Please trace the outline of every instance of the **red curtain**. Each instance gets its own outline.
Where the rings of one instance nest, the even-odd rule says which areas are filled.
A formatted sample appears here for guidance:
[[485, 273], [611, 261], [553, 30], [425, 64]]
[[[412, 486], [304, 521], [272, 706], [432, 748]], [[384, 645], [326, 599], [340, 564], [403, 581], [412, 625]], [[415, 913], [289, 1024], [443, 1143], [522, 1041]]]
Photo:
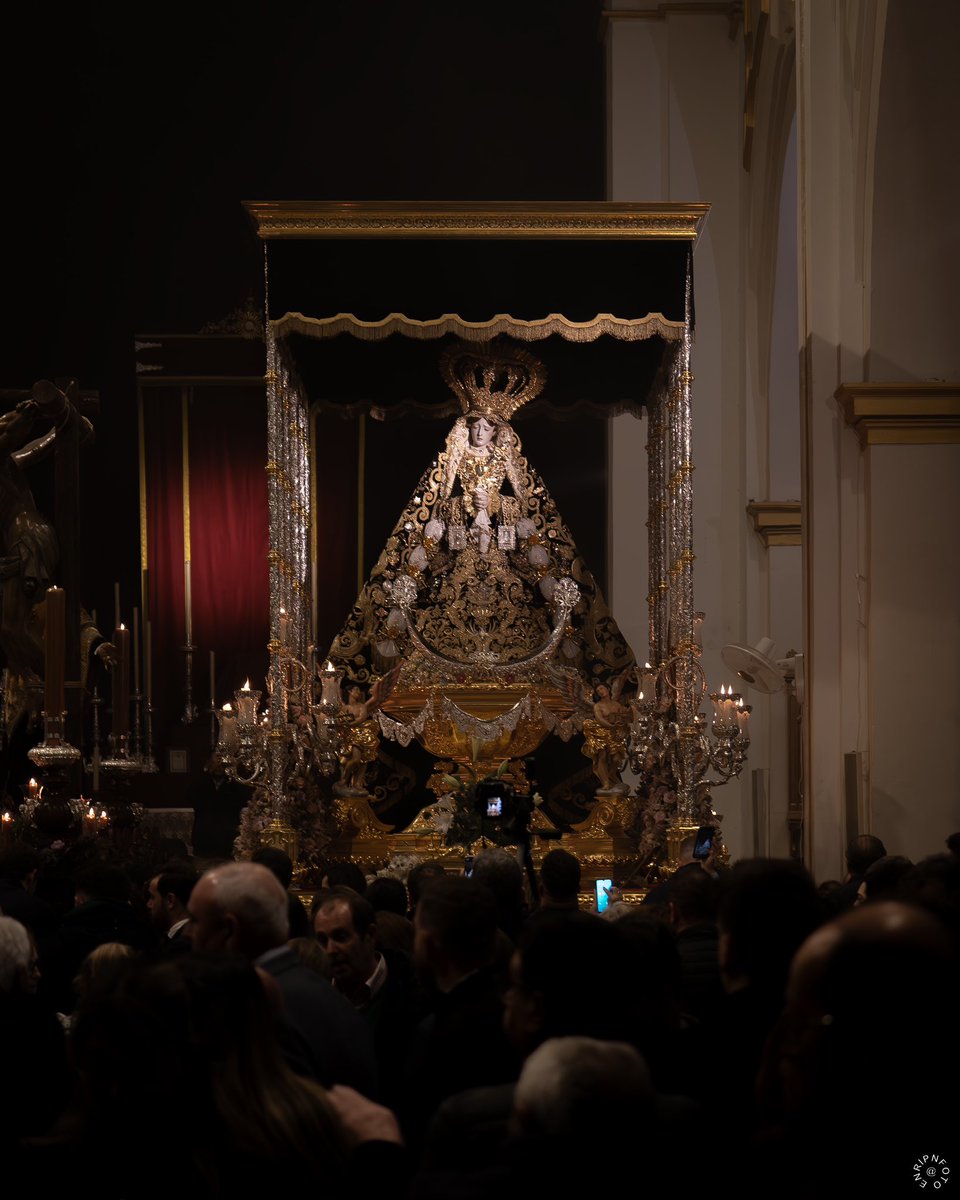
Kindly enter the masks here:
[[183, 655], [181, 649], [185, 639], [183, 612], [184, 588], [183, 561], [181, 406], [179, 388], [145, 390], [143, 396], [149, 584], [148, 605], [152, 636], [153, 702], [155, 713], [155, 736], [166, 728], [178, 703], [182, 704]]
[[[266, 409], [263, 389], [193, 388], [188, 413], [193, 639], [195, 649], [193, 701], [203, 715], [210, 702], [209, 651], [216, 656], [216, 701], [221, 705], [248, 675], [261, 688], [267, 665], [266, 643], [269, 635], [268, 520], [266, 477]], [[168, 740], [167, 732], [184, 713], [185, 645], [183, 503], [183, 420], [180, 388], [143, 389], [150, 614], [153, 644], [153, 694], [156, 742], [161, 751]]]
[[268, 502], [266, 473], [266, 406], [263, 391], [208, 388], [196, 393], [189, 407], [193, 636], [199, 651], [203, 705], [209, 704], [209, 651], [214, 649], [217, 661], [216, 700], [222, 705], [250, 674], [253, 685], [263, 690], [268, 658], [266, 647], [269, 636]]

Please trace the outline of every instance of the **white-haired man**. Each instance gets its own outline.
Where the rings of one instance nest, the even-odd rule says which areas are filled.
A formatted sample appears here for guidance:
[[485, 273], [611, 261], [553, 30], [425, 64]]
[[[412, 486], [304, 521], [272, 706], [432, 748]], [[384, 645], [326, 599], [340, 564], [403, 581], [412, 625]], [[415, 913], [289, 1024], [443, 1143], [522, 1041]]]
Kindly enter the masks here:
[[281, 995], [286, 1028], [281, 1031], [285, 1054], [292, 1068], [328, 1086], [339, 1083], [346, 1084], [371, 1097], [377, 1094], [377, 1074], [370, 1032], [365, 1022], [322, 976], [305, 965], [287, 945], [288, 927], [287, 894], [272, 872], [260, 864], [245, 862], [216, 867], [202, 875], [189, 898], [190, 934], [195, 951], [209, 953], [236, 951], [274, 979]]

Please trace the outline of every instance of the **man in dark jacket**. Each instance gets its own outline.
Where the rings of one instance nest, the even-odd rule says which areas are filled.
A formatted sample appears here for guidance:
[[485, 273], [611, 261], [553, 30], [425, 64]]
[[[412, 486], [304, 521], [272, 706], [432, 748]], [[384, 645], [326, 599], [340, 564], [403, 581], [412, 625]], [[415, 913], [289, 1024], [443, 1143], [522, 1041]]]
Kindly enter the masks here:
[[368, 1096], [377, 1096], [377, 1074], [370, 1031], [364, 1021], [321, 975], [305, 965], [287, 945], [288, 926], [287, 895], [277, 878], [263, 865], [240, 861], [206, 871], [194, 888], [189, 902], [190, 932], [195, 950], [210, 953], [227, 950], [238, 952], [275, 980], [282, 998], [284, 1021], [280, 1029], [285, 1055], [291, 1068], [328, 1086], [342, 1082]]

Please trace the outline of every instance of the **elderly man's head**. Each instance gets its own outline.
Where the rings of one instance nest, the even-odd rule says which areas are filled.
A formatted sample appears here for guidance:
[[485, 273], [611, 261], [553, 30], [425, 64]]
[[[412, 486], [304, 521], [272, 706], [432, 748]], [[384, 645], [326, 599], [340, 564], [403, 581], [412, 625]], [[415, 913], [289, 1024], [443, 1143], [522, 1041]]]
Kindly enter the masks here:
[[213, 952], [230, 949], [252, 960], [269, 950], [281, 945], [287, 940], [289, 927], [287, 894], [272, 872], [260, 864], [244, 862], [229, 864], [211, 869], [200, 878], [190, 897], [189, 912], [191, 918], [190, 935], [196, 951]]

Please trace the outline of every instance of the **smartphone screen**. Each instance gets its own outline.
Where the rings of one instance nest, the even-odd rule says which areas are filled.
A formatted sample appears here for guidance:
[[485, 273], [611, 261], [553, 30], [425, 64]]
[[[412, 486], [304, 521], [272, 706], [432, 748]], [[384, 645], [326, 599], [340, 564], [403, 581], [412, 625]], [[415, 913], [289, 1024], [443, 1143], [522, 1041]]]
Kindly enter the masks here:
[[607, 909], [609, 902], [609, 890], [613, 887], [612, 879], [598, 879], [595, 886], [596, 890], [597, 911], [601, 913]]
[[702, 861], [708, 858], [713, 849], [715, 830], [713, 826], [701, 826], [698, 832], [693, 853], [694, 860]]

